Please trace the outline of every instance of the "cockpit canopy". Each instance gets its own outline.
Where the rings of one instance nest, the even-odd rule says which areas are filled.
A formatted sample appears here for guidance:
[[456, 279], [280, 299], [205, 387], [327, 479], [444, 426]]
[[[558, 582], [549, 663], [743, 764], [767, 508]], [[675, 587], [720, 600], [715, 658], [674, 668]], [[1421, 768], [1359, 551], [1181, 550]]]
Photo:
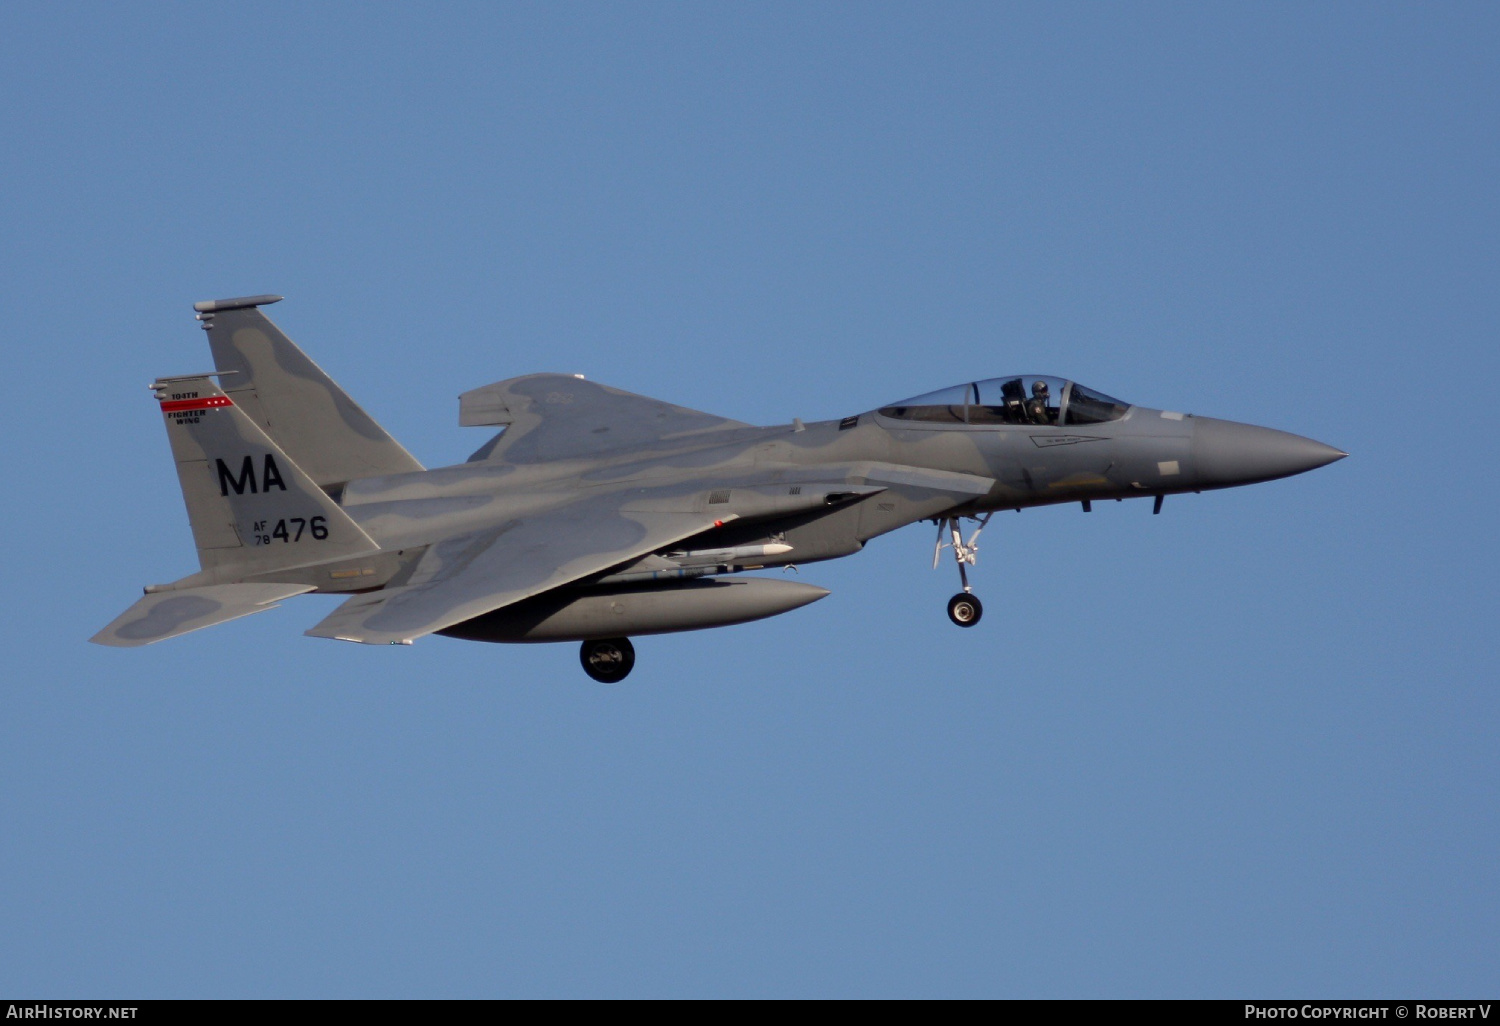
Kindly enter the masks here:
[[1099, 423], [1121, 419], [1130, 405], [1071, 381], [1047, 375], [1023, 375], [989, 379], [955, 386], [911, 398], [879, 409], [879, 415], [897, 420], [933, 423], [984, 425], [1075, 425]]

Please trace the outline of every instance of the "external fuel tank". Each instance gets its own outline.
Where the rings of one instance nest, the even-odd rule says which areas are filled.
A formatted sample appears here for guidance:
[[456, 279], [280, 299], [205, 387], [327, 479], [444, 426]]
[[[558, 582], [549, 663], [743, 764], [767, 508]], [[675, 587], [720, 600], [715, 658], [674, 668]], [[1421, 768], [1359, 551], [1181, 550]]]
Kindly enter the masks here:
[[484, 615], [438, 632], [449, 637], [488, 642], [534, 642], [581, 641], [665, 633], [730, 625], [765, 618], [801, 607], [829, 595], [827, 589], [799, 582], [751, 577], [729, 579], [707, 578], [677, 582], [558, 590]]

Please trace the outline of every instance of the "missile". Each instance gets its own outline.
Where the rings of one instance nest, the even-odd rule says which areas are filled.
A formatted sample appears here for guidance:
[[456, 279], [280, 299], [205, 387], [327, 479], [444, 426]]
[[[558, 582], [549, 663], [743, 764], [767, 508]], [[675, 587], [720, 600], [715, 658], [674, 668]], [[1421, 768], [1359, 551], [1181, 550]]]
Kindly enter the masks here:
[[703, 563], [730, 564], [748, 560], [780, 555], [792, 551], [793, 546], [782, 543], [770, 543], [761, 545], [746, 545], [727, 548], [671, 552], [667, 554], [667, 558], [683, 563]]
[[668, 553], [665, 558], [680, 565], [646, 569], [630, 570], [605, 576], [593, 582], [600, 585], [696, 579], [700, 577], [749, 569], [759, 569], [762, 564], [749, 562], [783, 554], [792, 551], [792, 546], [782, 543], [771, 543], [762, 545], [749, 545], [708, 550], [676, 551]]

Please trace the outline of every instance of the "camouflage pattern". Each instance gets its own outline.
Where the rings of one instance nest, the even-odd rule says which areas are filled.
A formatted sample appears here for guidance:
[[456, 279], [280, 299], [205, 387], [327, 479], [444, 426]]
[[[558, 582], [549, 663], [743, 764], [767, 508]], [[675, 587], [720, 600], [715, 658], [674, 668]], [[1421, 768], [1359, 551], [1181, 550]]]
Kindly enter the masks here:
[[[834, 558], [856, 552], [871, 538], [919, 520], [962, 517], [1041, 505], [1192, 492], [1301, 473], [1344, 456], [1336, 449], [1284, 432], [1122, 404], [1055, 378], [1052, 412], [1037, 406], [1035, 423], [1017, 420], [1021, 404], [980, 406], [981, 382], [961, 404], [887, 407], [820, 423], [757, 427], [560, 374], [530, 374], [466, 392], [460, 398], [461, 424], [503, 428], [462, 465], [424, 471], [254, 307], [274, 296], [202, 303], [224, 389], [202, 377], [158, 383], [203, 571], [164, 589], [213, 589], [227, 616], [198, 605], [134, 610], [100, 634], [111, 644], [142, 644], [253, 610], [259, 591], [234, 600], [222, 588], [281, 586], [354, 595], [307, 634], [375, 644], [405, 643], [434, 632], [482, 640], [582, 640], [713, 626], [779, 613], [822, 597], [823, 590], [776, 580], [737, 588], [715, 578], [749, 569]], [[267, 528], [317, 516], [323, 537]], [[1068, 420], [1069, 394], [1077, 411], [1102, 410], [1098, 422]]]
[[194, 305], [207, 336], [227, 393], [255, 424], [275, 437], [287, 454], [320, 486], [333, 491], [351, 479], [423, 470], [422, 466], [257, 308], [281, 299], [272, 295], [244, 299], [211, 301]]
[[236, 583], [150, 592], [92, 638], [95, 643], [118, 647], [131, 647], [176, 636], [229, 620], [274, 608], [279, 600], [312, 591], [313, 587], [301, 585]]

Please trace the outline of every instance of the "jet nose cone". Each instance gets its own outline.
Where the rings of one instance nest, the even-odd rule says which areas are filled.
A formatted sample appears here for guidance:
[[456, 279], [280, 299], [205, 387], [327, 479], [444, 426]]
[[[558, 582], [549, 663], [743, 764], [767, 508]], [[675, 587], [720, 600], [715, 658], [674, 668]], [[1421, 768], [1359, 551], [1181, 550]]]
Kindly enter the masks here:
[[1315, 469], [1344, 458], [1347, 454], [1335, 448], [1302, 436], [1267, 428], [1209, 418], [1194, 418], [1192, 449], [1194, 471], [1203, 487], [1222, 487], [1251, 483], [1289, 476]]

